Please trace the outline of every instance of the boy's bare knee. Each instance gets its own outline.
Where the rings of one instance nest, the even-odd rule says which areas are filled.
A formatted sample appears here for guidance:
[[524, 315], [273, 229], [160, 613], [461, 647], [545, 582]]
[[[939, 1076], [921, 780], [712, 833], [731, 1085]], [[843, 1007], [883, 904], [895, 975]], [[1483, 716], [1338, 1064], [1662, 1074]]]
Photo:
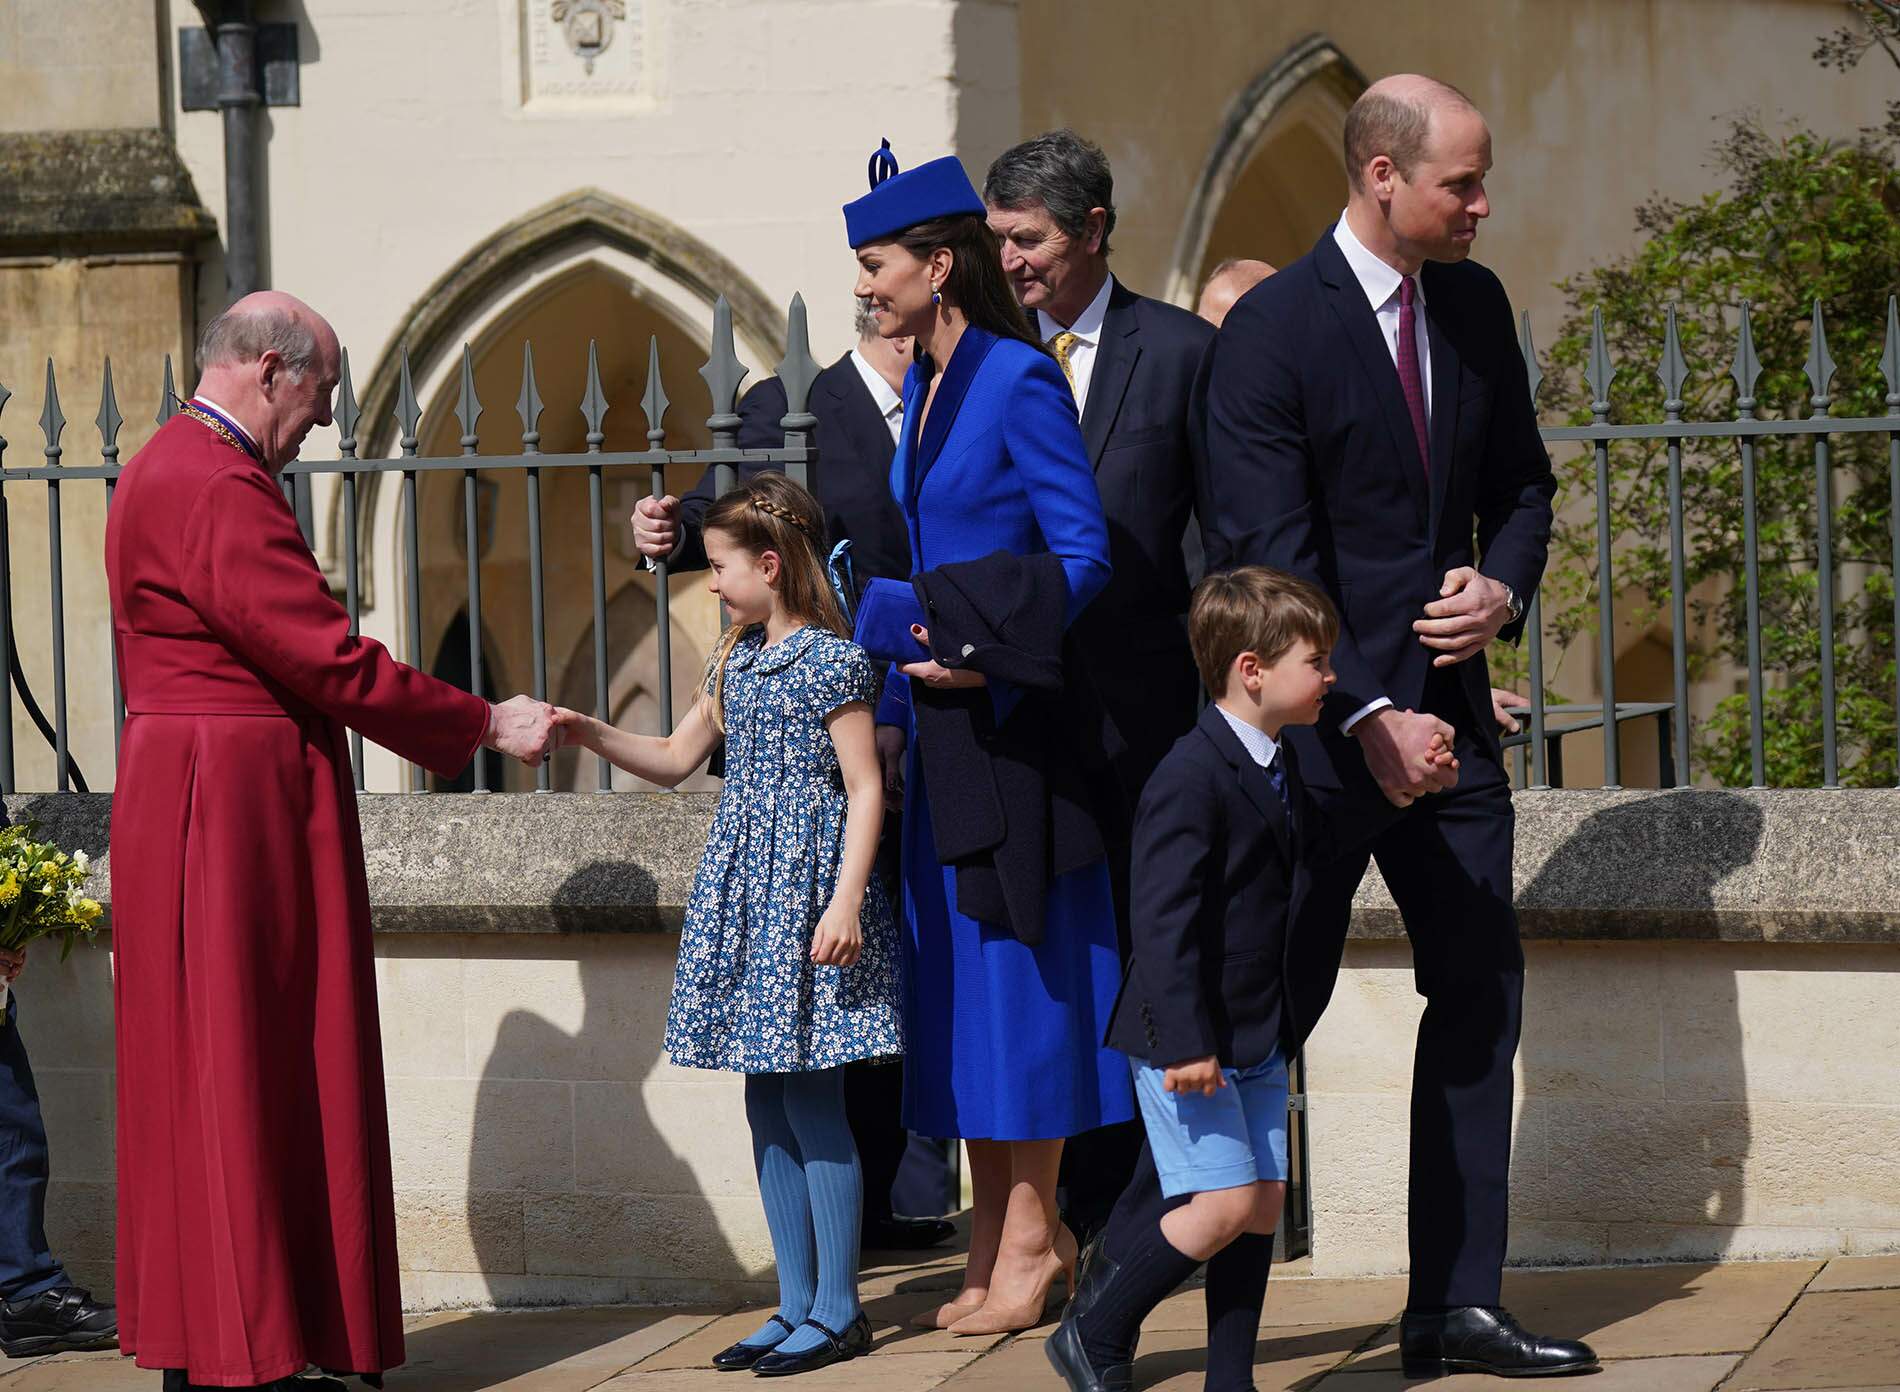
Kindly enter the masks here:
[[1196, 1194], [1194, 1204], [1200, 1209], [1222, 1245], [1245, 1231], [1255, 1210], [1254, 1185], [1242, 1185], [1227, 1189], [1206, 1191]]
[[1283, 1181], [1258, 1181], [1253, 1186], [1251, 1210], [1246, 1225], [1248, 1231], [1262, 1234], [1271, 1233], [1276, 1230], [1283, 1208], [1287, 1184]]

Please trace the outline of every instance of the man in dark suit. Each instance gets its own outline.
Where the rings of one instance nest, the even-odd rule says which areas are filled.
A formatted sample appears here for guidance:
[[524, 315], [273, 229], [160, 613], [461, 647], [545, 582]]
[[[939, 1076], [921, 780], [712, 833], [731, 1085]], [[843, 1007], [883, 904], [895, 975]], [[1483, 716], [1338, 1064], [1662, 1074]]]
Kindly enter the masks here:
[[[902, 416], [901, 386], [912, 355], [909, 338], [882, 339], [868, 310], [861, 305], [857, 315], [858, 345], [817, 375], [807, 405], [819, 422], [812, 436], [819, 452], [815, 492], [825, 509], [831, 540], [850, 539], [852, 564], [860, 585], [870, 575], [906, 580], [911, 574], [908, 535], [902, 514], [890, 493], [889, 473]], [[642, 499], [632, 515], [637, 548], [650, 560], [667, 560], [674, 570], [704, 569], [706, 561], [700, 533], [703, 517], [715, 498], [713, 471], [709, 471], [684, 498]], [[783, 446], [787, 398], [783, 384], [775, 377], [759, 381], [738, 404], [740, 449], [763, 449]], [[740, 465], [740, 481], [766, 466]]]
[[[1416, 987], [1426, 999], [1414, 1065], [1409, 1206], [1411, 1276], [1400, 1346], [1407, 1374], [1459, 1369], [1511, 1374], [1574, 1371], [1595, 1361], [1586, 1346], [1529, 1335], [1498, 1306], [1506, 1237], [1514, 1055], [1518, 1045], [1523, 959], [1512, 902], [1513, 811], [1486, 679], [1485, 645], [1520, 634], [1524, 605], [1544, 570], [1555, 482], [1536, 424], [1509, 303], [1495, 275], [1467, 258], [1487, 205], [1490, 135], [1481, 115], [1453, 87], [1404, 74], [1374, 83], [1350, 111], [1344, 133], [1350, 188], [1347, 210], [1310, 253], [1246, 294], [1229, 313], [1207, 365], [1206, 544], [1210, 568], [1263, 562], [1321, 583], [1343, 614], [1332, 662], [1339, 678], [1317, 731], [1292, 733], [1309, 787], [1338, 823], [1379, 827], [1369, 849], [1401, 910], [1413, 945]], [[1297, 942], [1338, 960], [1367, 848], [1317, 874]]]
[[[1124, 958], [1128, 947], [1128, 861], [1135, 806], [1150, 773], [1196, 718], [1198, 684], [1185, 630], [1191, 579], [1183, 541], [1193, 509], [1198, 423], [1190, 409], [1195, 374], [1214, 331], [1179, 308], [1138, 295], [1116, 280], [1108, 266], [1115, 219], [1112, 172], [1102, 150], [1071, 131], [1059, 129], [1006, 150], [988, 169], [983, 194], [1013, 289], [1071, 380], [1108, 527], [1112, 578], [1071, 629], [1084, 687], [1092, 755], [1099, 767], [1104, 832]], [[1104, 1224], [1142, 1146], [1140, 1130], [1133, 1122], [1072, 1138], [1063, 1157], [1064, 1218], [1084, 1242]]]
[[[882, 339], [866, 306], [858, 306], [858, 344], [815, 378], [808, 405], [818, 424], [812, 435], [819, 452], [815, 486], [832, 541], [849, 540], [853, 574], [859, 587], [871, 576], [906, 579], [912, 574], [906, 523], [890, 492], [889, 473], [902, 418], [901, 387], [912, 356], [909, 338]], [[940, 1217], [910, 1217], [894, 1213], [891, 1192], [909, 1144], [901, 1123], [902, 1067], [888, 1063], [852, 1066], [846, 1074], [846, 1106], [864, 1169], [864, 1244], [867, 1249], [923, 1249], [949, 1240], [954, 1226]], [[651, 561], [666, 560], [676, 571], [705, 568], [702, 521], [715, 496], [711, 470], [684, 498], [642, 499], [633, 516], [637, 548]], [[783, 445], [787, 398], [783, 384], [775, 377], [759, 381], [740, 401], [738, 443], [742, 449], [769, 449]], [[894, 882], [897, 841], [893, 821], [880, 845], [879, 872]], [[765, 466], [741, 465], [742, 480]]]

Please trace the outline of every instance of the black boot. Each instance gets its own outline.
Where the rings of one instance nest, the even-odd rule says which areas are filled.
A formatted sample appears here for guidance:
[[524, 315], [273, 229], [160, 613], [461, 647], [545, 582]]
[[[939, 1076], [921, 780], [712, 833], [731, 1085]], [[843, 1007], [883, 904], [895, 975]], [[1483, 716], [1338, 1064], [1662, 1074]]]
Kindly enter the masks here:
[[1085, 1312], [1067, 1311], [1057, 1331], [1049, 1340], [1046, 1355], [1074, 1392], [1114, 1392], [1129, 1385], [1133, 1352], [1142, 1320], [1172, 1291], [1195, 1272], [1201, 1263], [1171, 1245], [1158, 1221], [1139, 1231], [1120, 1236], [1112, 1263], [1100, 1253], [1091, 1267], [1106, 1267]]
[[62, 1352], [106, 1349], [117, 1345], [116, 1309], [113, 1305], [94, 1300], [88, 1290], [70, 1285], [0, 1303], [0, 1351], [13, 1358], [32, 1357]]
[[1430, 1377], [1452, 1372], [1478, 1372], [1506, 1376], [1546, 1376], [1597, 1371], [1599, 1365], [1595, 1353], [1581, 1341], [1550, 1339], [1527, 1333], [1503, 1308], [1471, 1306], [1439, 1311], [1404, 1313], [1401, 1324], [1401, 1358], [1405, 1377]]

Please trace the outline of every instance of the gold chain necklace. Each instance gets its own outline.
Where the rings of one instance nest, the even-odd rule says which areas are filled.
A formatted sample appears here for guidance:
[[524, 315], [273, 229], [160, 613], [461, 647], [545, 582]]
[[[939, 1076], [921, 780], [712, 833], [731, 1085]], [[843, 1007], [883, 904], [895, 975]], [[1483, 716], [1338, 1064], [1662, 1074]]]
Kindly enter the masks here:
[[220, 420], [189, 402], [185, 402], [180, 404], [182, 413], [208, 428], [226, 443], [249, 457], [256, 458], [254, 451], [244, 443]]

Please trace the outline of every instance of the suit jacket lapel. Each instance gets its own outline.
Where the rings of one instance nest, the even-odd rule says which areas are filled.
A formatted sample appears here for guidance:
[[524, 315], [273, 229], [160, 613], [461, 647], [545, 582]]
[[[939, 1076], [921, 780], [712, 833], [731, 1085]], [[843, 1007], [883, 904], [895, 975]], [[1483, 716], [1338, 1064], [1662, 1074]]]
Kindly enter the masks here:
[[1138, 297], [1116, 281], [1111, 293], [1091, 375], [1087, 403], [1081, 418], [1081, 427], [1092, 466], [1099, 469], [1107, 440], [1115, 422], [1141, 350]]
[[1210, 703], [1203, 710], [1199, 719], [1200, 728], [1234, 769], [1243, 793], [1269, 827], [1283, 855], [1291, 862], [1293, 853], [1287, 809], [1268, 781], [1265, 771], [1254, 761], [1214, 704]]
[[1315, 265], [1330, 292], [1330, 301], [1371, 388], [1393, 443], [1397, 465], [1402, 470], [1422, 527], [1430, 524], [1430, 504], [1424, 461], [1420, 459], [1415, 436], [1393, 358], [1376, 315], [1329, 229], [1315, 247]]
[[[1425, 306], [1430, 355], [1431, 390], [1428, 428], [1432, 458], [1430, 474], [1430, 535], [1435, 542], [1451, 475], [1455, 466], [1454, 450], [1460, 395], [1461, 363], [1451, 338], [1441, 327], [1442, 299], [1427, 291]], [[1422, 279], [1434, 279], [1434, 289], [1442, 289], [1433, 277], [1426, 273]]]

